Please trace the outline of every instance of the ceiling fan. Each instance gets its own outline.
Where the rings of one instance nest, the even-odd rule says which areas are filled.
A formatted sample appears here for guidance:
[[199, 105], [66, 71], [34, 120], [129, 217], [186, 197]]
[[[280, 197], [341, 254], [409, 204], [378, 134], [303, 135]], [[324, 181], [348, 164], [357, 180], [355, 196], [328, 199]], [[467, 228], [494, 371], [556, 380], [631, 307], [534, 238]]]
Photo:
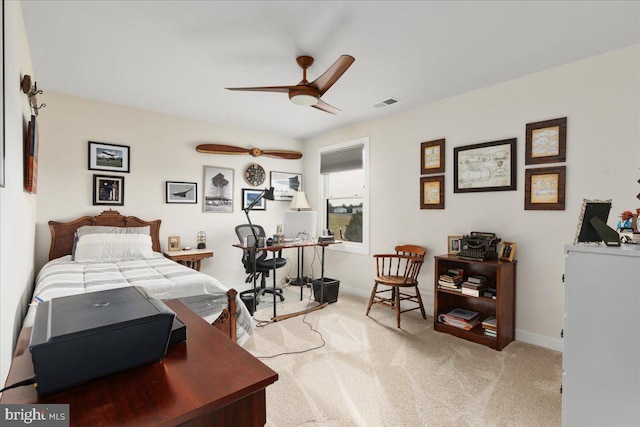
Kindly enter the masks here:
[[303, 78], [297, 85], [287, 86], [245, 87], [225, 88], [229, 90], [250, 91], [277, 92], [288, 93], [289, 98], [294, 104], [305, 106], [311, 106], [320, 110], [333, 114], [337, 114], [340, 110], [326, 103], [320, 99], [346, 71], [356, 59], [349, 55], [341, 55], [336, 62], [319, 77], [312, 82], [308, 82], [306, 76], [307, 68], [313, 64], [314, 58], [310, 56], [300, 56], [295, 59], [303, 71]]

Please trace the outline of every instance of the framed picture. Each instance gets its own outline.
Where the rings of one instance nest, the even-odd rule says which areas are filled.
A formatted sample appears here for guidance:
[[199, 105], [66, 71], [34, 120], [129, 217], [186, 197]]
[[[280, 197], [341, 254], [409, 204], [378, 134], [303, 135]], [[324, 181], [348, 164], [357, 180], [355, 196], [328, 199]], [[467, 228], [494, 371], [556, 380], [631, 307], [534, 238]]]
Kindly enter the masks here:
[[420, 177], [420, 209], [444, 209], [444, 175], [428, 177]]
[[566, 162], [566, 137], [567, 117], [526, 124], [526, 144], [525, 165], [536, 164]]
[[612, 200], [595, 200], [583, 199], [573, 244], [583, 243], [598, 244], [602, 243], [603, 237], [597, 229], [593, 226], [592, 221], [598, 222], [598, 220], [606, 225], [612, 205]]
[[180, 182], [166, 181], [166, 203], [185, 204], [197, 204], [197, 183], [193, 182]]
[[421, 175], [441, 173], [445, 173], [445, 138], [433, 141], [421, 143]]
[[228, 213], [233, 212], [234, 169], [212, 166], [204, 166], [204, 179], [203, 183], [204, 201], [203, 212], [209, 212]]
[[0, 0], [0, 44], [1, 48], [0, 57], [0, 92], [1, 96], [0, 105], [0, 187], [5, 187], [5, 108], [4, 74], [4, 14], [5, 2], [4, 0]]
[[565, 210], [565, 186], [566, 166], [559, 167], [537, 168], [530, 168], [525, 171], [525, 210]]
[[39, 140], [38, 129], [35, 115], [32, 115], [27, 129], [27, 140], [25, 146], [26, 150], [25, 157], [26, 166], [25, 164], [24, 187], [27, 192], [33, 194], [37, 194], [37, 181], [38, 159], [38, 148]]
[[499, 258], [500, 260], [512, 262], [514, 258], [516, 247], [516, 243], [512, 242], [508, 242], [504, 241], [506, 242], [502, 242], [501, 251], [500, 249]]
[[107, 205], [124, 206], [124, 177], [117, 176], [93, 175], [93, 205]]
[[302, 190], [302, 174], [297, 173], [277, 172], [270, 172], [270, 186], [274, 188], [274, 200], [278, 201], [292, 201], [295, 192]]
[[[259, 190], [243, 188], [242, 191], [242, 210], [246, 209], [255, 199], [261, 195], [263, 190]], [[252, 210], [266, 210], [266, 199], [262, 198], [257, 204], [252, 207]]]
[[516, 190], [516, 138], [477, 144], [454, 148], [454, 193]]
[[180, 236], [169, 236], [168, 239], [168, 250], [171, 251], [177, 251], [181, 250]]
[[462, 236], [448, 236], [448, 254], [457, 254], [460, 252]]
[[119, 145], [96, 142], [89, 141], [88, 146], [88, 170], [95, 170], [130, 173], [130, 151], [128, 146]]

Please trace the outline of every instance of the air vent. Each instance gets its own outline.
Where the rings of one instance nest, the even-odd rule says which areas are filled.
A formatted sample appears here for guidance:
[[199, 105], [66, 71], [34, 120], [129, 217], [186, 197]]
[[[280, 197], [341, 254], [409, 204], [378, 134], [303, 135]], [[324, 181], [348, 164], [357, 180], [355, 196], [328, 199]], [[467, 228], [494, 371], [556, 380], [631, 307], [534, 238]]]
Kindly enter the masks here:
[[390, 98], [388, 99], [383, 101], [379, 103], [373, 105], [374, 108], [380, 108], [397, 103], [399, 100], [395, 98]]

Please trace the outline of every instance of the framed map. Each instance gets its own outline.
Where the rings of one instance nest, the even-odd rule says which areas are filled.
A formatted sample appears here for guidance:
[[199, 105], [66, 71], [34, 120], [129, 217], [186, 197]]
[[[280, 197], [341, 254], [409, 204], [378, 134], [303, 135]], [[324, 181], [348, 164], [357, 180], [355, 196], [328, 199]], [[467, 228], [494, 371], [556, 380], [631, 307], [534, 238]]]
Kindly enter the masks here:
[[516, 138], [477, 144], [454, 148], [454, 193], [493, 191], [503, 191], [516, 190]]

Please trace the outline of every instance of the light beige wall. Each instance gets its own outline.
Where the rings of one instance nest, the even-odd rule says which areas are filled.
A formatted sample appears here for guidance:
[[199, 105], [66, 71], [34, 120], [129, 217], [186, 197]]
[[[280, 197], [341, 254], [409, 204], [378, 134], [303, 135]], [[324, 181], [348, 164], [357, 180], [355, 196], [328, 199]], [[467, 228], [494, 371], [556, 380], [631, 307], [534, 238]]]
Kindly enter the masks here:
[[[241, 264], [241, 250], [231, 246], [238, 241], [233, 227], [247, 221], [241, 206], [241, 188], [254, 188], [244, 182], [243, 170], [254, 161], [261, 164], [267, 172], [267, 181], [260, 188], [268, 187], [270, 171], [302, 172], [301, 160], [286, 160], [244, 155], [217, 155], [198, 153], [194, 148], [201, 143], [214, 142], [246, 147], [258, 147], [262, 149], [300, 149], [300, 142], [294, 139], [250, 132], [223, 126], [45, 91], [40, 99], [48, 105], [41, 115], [40, 128], [40, 158], [37, 227], [36, 264], [39, 269], [47, 259], [50, 241], [49, 220], [71, 220], [80, 216], [98, 214], [109, 207], [92, 205], [92, 174], [122, 175], [125, 179], [124, 206], [112, 207], [122, 214], [138, 216], [143, 219], [161, 219], [161, 243], [166, 250], [168, 235], [179, 235], [183, 246], [196, 246], [196, 234], [202, 230], [207, 235], [207, 246], [215, 251], [215, 258], [202, 261], [202, 271], [216, 277], [227, 286], [242, 290], [248, 287], [244, 282], [245, 274]], [[203, 192], [203, 165], [226, 167], [235, 169], [234, 213], [204, 213], [202, 208]], [[88, 170], [88, 140], [130, 146], [130, 173], [114, 173]], [[198, 183], [198, 204], [165, 204], [165, 184], [166, 180]], [[289, 207], [287, 202], [273, 201], [267, 203], [267, 211], [252, 211], [251, 222], [263, 225], [267, 233], [274, 233], [276, 224], [282, 222], [283, 212]]]
[[34, 274], [34, 249], [36, 206], [36, 196], [23, 191], [23, 142], [26, 128], [30, 115], [27, 98], [20, 90], [20, 81], [24, 74], [34, 75], [19, 1], [5, 1], [4, 38], [5, 130], [5, 187], [0, 189], [0, 383], [4, 384], [10, 365], [17, 335], [21, 327], [26, 305], [30, 295]]
[[[447, 236], [477, 231], [496, 232], [503, 240], [517, 242], [516, 339], [561, 350], [560, 332], [563, 326], [563, 297], [564, 245], [573, 242], [582, 199], [614, 199], [609, 225], [615, 227], [620, 211], [640, 207], [637, 199], [640, 158], [640, 45], [628, 48], [430, 104], [380, 120], [351, 127], [305, 142], [305, 170], [310, 200], [317, 199], [318, 148], [364, 136], [370, 136], [371, 253], [387, 252], [399, 243], [425, 244], [431, 256], [447, 253]], [[525, 127], [526, 123], [568, 116], [567, 152], [566, 211], [524, 211]], [[517, 137], [517, 191], [453, 194], [453, 147], [498, 140]], [[420, 142], [446, 137], [445, 210], [419, 210]], [[374, 266], [370, 256], [348, 254], [328, 250], [327, 275], [341, 280], [341, 290], [367, 295], [371, 291]], [[433, 260], [430, 256], [421, 274], [421, 289], [429, 310], [433, 311]]]

